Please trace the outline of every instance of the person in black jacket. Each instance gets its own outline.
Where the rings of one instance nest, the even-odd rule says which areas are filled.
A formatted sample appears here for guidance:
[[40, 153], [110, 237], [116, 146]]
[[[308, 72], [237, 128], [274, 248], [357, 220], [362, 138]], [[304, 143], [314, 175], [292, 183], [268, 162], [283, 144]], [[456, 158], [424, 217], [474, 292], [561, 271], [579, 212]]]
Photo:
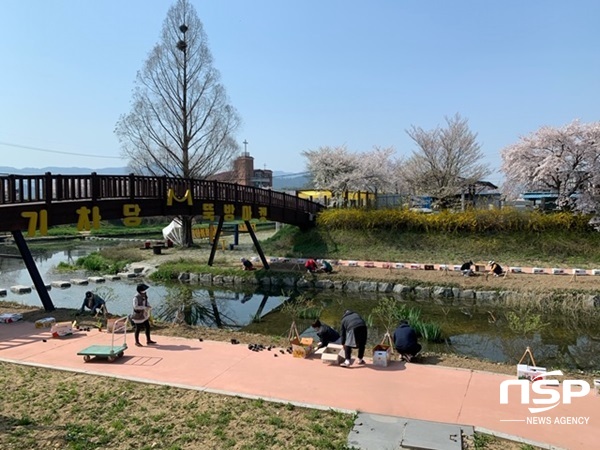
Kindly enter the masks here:
[[322, 347], [326, 347], [330, 343], [336, 343], [341, 338], [338, 332], [328, 325], [321, 323], [318, 318], [312, 325], [312, 327], [315, 331], [320, 340], [317, 346], [318, 348]]
[[345, 361], [340, 365], [348, 368], [351, 364], [351, 360], [352, 348], [358, 348], [358, 364], [364, 366], [365, 362], [363, 358], [367, 341], [367, 327], [363, 318], [358, 314], [350, 310], [346, 310], [341, 321], [341, 342], [344, 347]]
[[408, 362], [419, 353], [422, 347], [417, 340], [417, 335], [414, 329], [408, 325], [408, 321], [402, 320], [399, 325], [393, 333], [394, 345], [401, 357]]
[[474, 264], [472, 260], [469, 260], [461, 265], [460, 270], [463, 275], [467, 277], [472, 276], [474, 275], [473, 266]]
[[100, 313], [103, 313], [106, 317], [107, 311], [105, 301], [98, 295], [90, 291], [87, 291], [81, 307], [78, 312], [78, 314], [82, 314], [86, 308], [90, 309], [96, 316]]
[[493, 261], [489, 261], [488, 265], [490, 266], [490, 272], [492, 273], [497, 277], [503, 274], [504, 272], [503, 268], [497, 263], [496, 262], [492, 260]]

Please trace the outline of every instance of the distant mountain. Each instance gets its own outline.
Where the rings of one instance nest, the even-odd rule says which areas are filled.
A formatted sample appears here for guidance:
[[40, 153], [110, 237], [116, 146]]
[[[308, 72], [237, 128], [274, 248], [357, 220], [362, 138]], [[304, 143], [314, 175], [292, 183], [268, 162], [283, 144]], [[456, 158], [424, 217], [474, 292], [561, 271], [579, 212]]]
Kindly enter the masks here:
[[310, 188], [310, 176], [307, 174], [293, 174], [277, 171], [273, 171], [273, 189], [278, 191], [287, 190], [298, 190]]
[[0, 166], [0, 175], [10, 174], [21, 175], [34, 175], [43, 174], [47, 172], [50, 172], [54, 174], [64, 174], [68, 175], [81, 174], [88, 174], [94, 172], [101, 174], [107, 174], [114, 175], [127, 174], [129, 173], [126, 167], [112, 167], [96, 169], [77, 167], [55, 167], [33, 168], [27, 168], [19, 169], [12, 167]]

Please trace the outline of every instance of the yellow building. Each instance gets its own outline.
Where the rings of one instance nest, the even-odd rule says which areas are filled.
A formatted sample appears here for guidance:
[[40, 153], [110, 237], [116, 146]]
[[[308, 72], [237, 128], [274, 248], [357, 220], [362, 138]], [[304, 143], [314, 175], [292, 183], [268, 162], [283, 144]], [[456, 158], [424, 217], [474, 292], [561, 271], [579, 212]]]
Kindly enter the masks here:
[[339, 207], [343, 206], [354, 207], [359, 207], [374, 206], [376, 202], [376, 194], [369, 192], [355, 192], [349, 191], [345, 192], [340, 196], [334, 199], [332, 192], [328, 190], [296, 190], [296, 195], [301, 198], [311, 200], [322, 204], [328, 207]]

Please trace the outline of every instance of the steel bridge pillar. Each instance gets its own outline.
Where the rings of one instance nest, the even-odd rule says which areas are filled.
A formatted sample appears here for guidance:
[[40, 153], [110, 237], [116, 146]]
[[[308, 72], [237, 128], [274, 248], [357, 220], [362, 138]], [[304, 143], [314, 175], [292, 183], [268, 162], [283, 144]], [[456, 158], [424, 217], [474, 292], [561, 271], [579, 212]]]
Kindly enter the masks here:
[[25, 240], [21, 231], [19, 230], [13, 230], [12, 233], [14, 239], [33, 282], [36, 290], [44, 307], [45, 311], [50, 312], [55, 310], [55, 308], [37, 267]]

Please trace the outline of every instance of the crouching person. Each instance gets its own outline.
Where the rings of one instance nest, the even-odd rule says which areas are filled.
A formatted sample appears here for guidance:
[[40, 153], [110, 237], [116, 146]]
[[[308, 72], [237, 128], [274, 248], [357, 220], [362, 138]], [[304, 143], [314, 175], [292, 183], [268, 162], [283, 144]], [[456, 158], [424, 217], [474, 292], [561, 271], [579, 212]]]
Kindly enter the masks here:
[[341, 339], [339, 333], [334, 329], [328, 325], [321, 323], [318, 318], [312, 325], [312, 327], [315, 331], [320, 340], [321, 341], [317, 344], [317, 348], [326, 347], [330, 343], [340, 343]]
[[418, 342], [416, 331], [411, 327], [406, 320], [402, 320], [394, 332], [393, 336], [395, 349], [400, 354], [402, 359], [408, 362], [421, 351], [422, 347]]

